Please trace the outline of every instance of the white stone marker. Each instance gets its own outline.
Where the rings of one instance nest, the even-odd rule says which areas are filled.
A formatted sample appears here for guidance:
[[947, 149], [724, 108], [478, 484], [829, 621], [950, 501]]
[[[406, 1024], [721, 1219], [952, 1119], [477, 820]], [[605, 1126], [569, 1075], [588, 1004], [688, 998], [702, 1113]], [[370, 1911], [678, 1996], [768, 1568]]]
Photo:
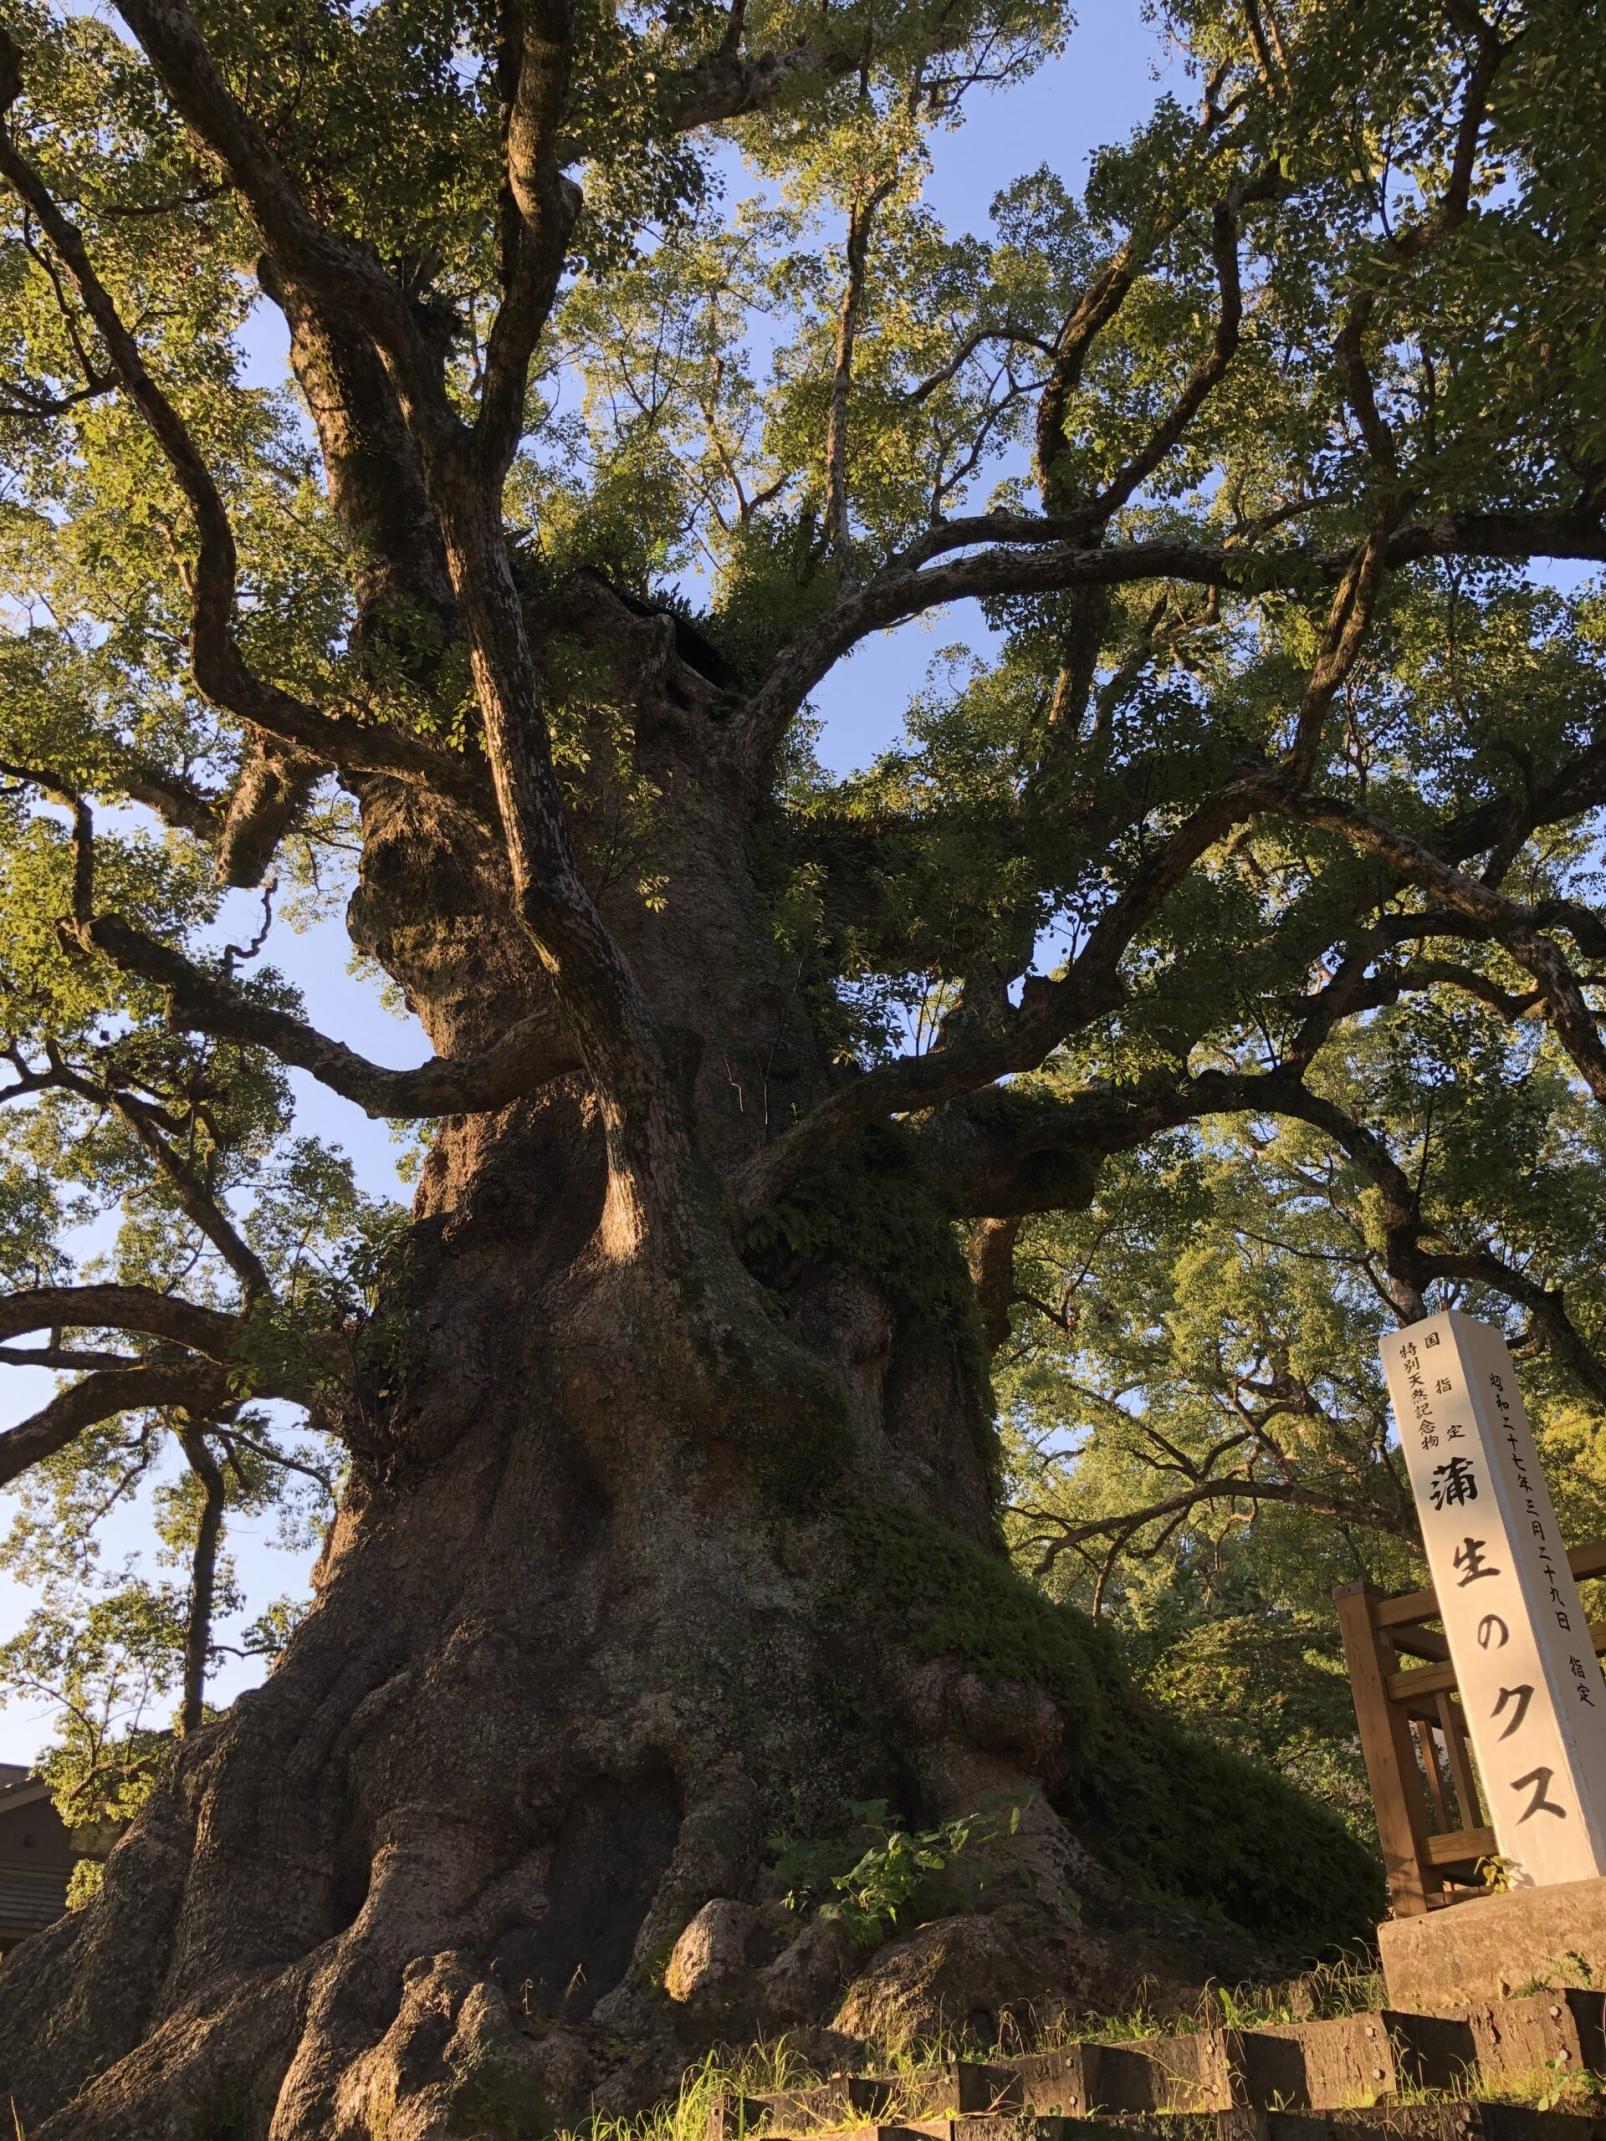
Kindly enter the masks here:
[[1391, 1333], [1380, 1350], [1483, 1793], [1502, 1858], [1513, 1862], [1513, 1885], [1548, 1885], [1606, 1874], [1606, 1689], [1530, 1432], [1509, 1351], [1497, 1329], [1451, 1310]]

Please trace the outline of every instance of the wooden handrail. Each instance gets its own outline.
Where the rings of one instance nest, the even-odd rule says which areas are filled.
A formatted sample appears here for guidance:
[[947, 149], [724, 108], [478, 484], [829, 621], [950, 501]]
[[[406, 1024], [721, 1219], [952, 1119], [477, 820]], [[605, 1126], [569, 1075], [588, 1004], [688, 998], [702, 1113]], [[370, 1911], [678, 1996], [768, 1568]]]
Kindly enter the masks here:
[[1419, 1626], [1407, 1626], [1391, 1630], [1395, 1649], [1410, 1655], [1433, 1661], [1442, 1661], [1448, 1658], [1448, 1641], [1442, 1633]]
[[1494, 1857], [1497, 1852], [1497, 1841], [1492, 1827], [1480, 1826], [1427, 1837], [1425, 1845], [1425, 1856], [1430, 1864], [1440, 1869], [1459, 1864], [1474, 1864], [1480, 1858]]
[[1386, 1683], [1388, 1696], [1393, 1701], [1407, 1704], [1457, 1689], [1457, 1679], [1454, 1667], [1447, 1661], [1391, 1673]]
[[[1391, 1700], [1406, 1703], [1424, 1700], [1439, 1693], [1455, 1690], [1457, 1683], [1454, 1667], [1447, 1660], [1389, 1674], [1386, 1689]], [[1606, 1656], [1606, 1620], [1591, 1623], [1588, 1630], [1596, 1656]]]
[[[1437, 1616], [1436, 1595], [1430, 1588], [1391, 1596], [1380, 1600], [1376, 1610], [1378, 1626], [1394, 1629]], [[1582, 1580], [1606, 1574], [1606, 1541], [1588, 1543], [1568, 1550], [1568, 1562], [1575, 1578]], [[1396, 1636], [1396, 1647], [1405, 1647]]]

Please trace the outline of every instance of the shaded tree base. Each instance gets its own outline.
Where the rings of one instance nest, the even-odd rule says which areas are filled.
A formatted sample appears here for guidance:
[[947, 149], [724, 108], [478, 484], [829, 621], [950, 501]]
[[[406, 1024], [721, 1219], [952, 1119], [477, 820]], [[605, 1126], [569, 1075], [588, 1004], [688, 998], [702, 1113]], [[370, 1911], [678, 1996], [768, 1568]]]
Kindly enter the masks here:
[[[1230, 1926], [1170, 1911], [1142, 1910], [1038, 1799], [1023, 1826], [1030, 1875], [1076, 1869], [1081, 1884], [1018, 1882], [986, 1909], [933, 1922], [868, 1954], [851, 1948], [838, 1924], [791, 1912], [773, 1890], [759, 1902], [716, 1896], [692, 1917], [652, 1979], [629, 1973], [600, 1995], [577, 1980], [554, 1999], [530, 1976], [514, 1983], [482, 1946], [420, 1951], [385, 1988], [365, 1977], [360, 1946], [338, 1941], [278, 1973], [242, 1973], [149, 2019], [171, 1977], [172, 1837], [156, 1807], [124, 1847], [105, 1897], [28, 1945], [0, 1977], [0, 2033], [15, 2110], [29, 2141], [527, 2141], [598, 2118], [628, 2118], [673, 2095], [711, 2050], [740, 2064], [740, 2047], [785, 2036], [793, 2060], [828, 2074], [914, 2044], [1018, 2047], [1065, 2020], [1147, 2006], [1190, 2008], [1210, 1978], [1239, 1983], [1287, 1964]], [[420, 1888], [413, 1906], [427, 1915], [431, 1897]]]
[[[611, 2014], [583, 2021], [539, 2012], [463, 1950], [419, 1957], [404, 1970], [388, 2029], [326, 2078], [322, 2108], [302, 2117], [293, 2084], [311, 2049], [297, 2034], [316, 1986], [318, 1966], [236, 1986], [220, 2004], [195, 2003], [55, 2107], [46, 2076], [19, 2077], [14, 2104], [30, 2141], [292, 2141], [528, 2141], [598, 2118], [632, 2117], [676, 2091], [711, 2050], [739, 2065], [742, 2045], [785, 2036], [794, 2061], [827, 2074], [911, 2043], [1021, 2044], [1062, 2018], [1128, 2008], [1139, 1998], [1186, 2007], [1209, 1975], [1241, 1976], [1262, 1960], [1229, 1934], [1146, 1934], [1080, 1936], [1017, 1911], [942, 1920], [867, 1957], [852, 1958], [817, 1921], [779, 1942], [774, 1912], [716, 1899], [677, 1945], [689, 1953], [674, 1989], [616, 2002]], [[32, 2008], [47, 2059], [53, 2030], [39, 2006], [55, 1992], [85, 1928], [66, 1927], [32, 1957], [32, 1999], [15, 1982], [9, 1990]]]

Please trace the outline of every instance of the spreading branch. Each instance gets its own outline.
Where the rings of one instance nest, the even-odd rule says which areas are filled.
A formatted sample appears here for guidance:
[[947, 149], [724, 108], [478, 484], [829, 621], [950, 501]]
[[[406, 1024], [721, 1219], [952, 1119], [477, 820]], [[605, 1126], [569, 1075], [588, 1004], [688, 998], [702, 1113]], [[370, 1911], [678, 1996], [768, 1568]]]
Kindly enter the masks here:
[[1378, 1506], [1334, 1495], [1290, 1481], [1262, 1479], [1243, 1474], [1199, 1481], [1171, 1496], [1119, 1516], [1077, 1521], [1038, 1508], [1020, 1512], [1028, 1525], [1050, 1525], [1052, 1536], [1028, 1532], [1025, 1543], [1042, 1548], [1034, 1565], [1037, 1575], [1048, 1575], [1062, 1554], [1095, 1539], [1109, 1539], [1116, 1554], [1149, 1525], [1178, 1519], [1207, 1504], [1222, 1501], [1268, 1502], [1294, 1506], [1412, 1541], [1415, 1529], [1393, 1512]]
[[177, 1027], [264, 1048], [279, 1061], [303, 1070], [375, 1119], [420, 1119], [498, 1109], [577, 1067], [579, 1058], [551, 1013], [537, 1013], [517, 1022], [489, 1049], [473, 1056], [434, 1058], [412, 1069], [392, 1069], [376, 1064], [292, 1014], [272, 1006], [213, 975], [117, 916], [99, 915], [80, 930], [81, 942], [125, 972], [137, 975], [168, 991], [169, 1017]]
[[56, 1454], [89, 1428], [125, 1412], [179, 1406], [202, 1410], [226, 1404], [229, 1394], [227, 1370], [210, 1363], [191, 1361], [182, 1363], [155, 1363], [130, 1369], [93, 1372], [61, 1392], [32, 1415], [0, 1434], [0, 1489], [8, 1485], [29, 1468]]
[[1401, 880], [1421, 887], [1503, 946], [1531, 973], [1543, 992], [1545, 1014], [1596, 1099], [1606, 1103], [1606, 1051], [1598, 1021], [1562, 949], [1541, 925], [1539, 915], [1453, 866], [1407, 834], [1346, 800], [1315, 795], [1287, 796], [1281, 807], [1305, 822], [1339, 832], [1355, 846], [1387, 863]]
[[[93, 266], [78, 230], [60, 210], [34, 167], [18, 148], [8, 125], [0, 125], [0, 175], [29, 207], [70, 275], [109, 354], [116, 378], [149, 427], [191, 511], [198, 545], [191, 586], [191, 660], [197, 686], [222, 709], [315, 762], [354, 771], [389, 772], [477, 803], [479, 786], [463, 763], [427, 744], [383, 726], [325, 714], [281, 687], [257, 677], [241, 657], [233, 633], [238, 560], [233, 531], [218, 487], [177, 410], [146, 368], [138, 345]], [[13, 40], [0, 31], [0, 114], [8, 114], [22, 93], [21, 56]], [[158, 4], [139, 8], [131, 2], [126, 16], [138, 31], [138, 17], [189, 22], [187, 10]]]
[[38, 1330], [119, 1330], [178, 1344], [221, 1364], [229, 1359], [242, 1332], [241, 1318], [140, 1284], [102, 1283], [30, 1288], [0, 1295], [0, 1341]]
[[[1079, 520], [996, 513], [947, 521], [922, 534], [884, 569], [840, 600], [820, 624], [787, 647], [744, 709], [741, 731], [748, 752], [760, 757], [774, 750], [809, 693], [862, 639], [954, 602], [1167, 580], [1250, 594], [1276, 590], [1299, 594], [1356, 570], [1356, 556], [1296, 546], [1255, 548], [1160, 540], [1084, 548], [1086, 526]], [[1402, 526], [1372, 553], [1368, 570], [1392, 569], [1434, 557], [1606, 561], [1606, 520], [1593, 507], [1545, 513], [1448, 514]], [[931, 562], [949, 552], [968, 549], [970, 554], [939, 565]]]
[[372, 253], [329, 230], [312, 215], [256, 120], [227, 88], [189, 8], [180, 0], [129, 0], [119, 10], [150, 60], [176, 110], [242, 198], [282, 278], [301, 287], [324, 311], [359, 325], [383, 353], [411, 419], [439, 442], [460, 440], [463, 431], [447, 400], [438, 355], [400, 286]]

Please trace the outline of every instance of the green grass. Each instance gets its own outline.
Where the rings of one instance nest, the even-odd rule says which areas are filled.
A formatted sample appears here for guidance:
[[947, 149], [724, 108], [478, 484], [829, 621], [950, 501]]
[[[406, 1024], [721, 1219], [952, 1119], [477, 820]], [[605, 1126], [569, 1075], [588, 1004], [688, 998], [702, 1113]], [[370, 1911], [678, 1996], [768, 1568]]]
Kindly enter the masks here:
[[[955, 2060], [982, 2063], [1080, 2042], [1110, 2044], [1224, 2028], [1247, 2029], [1368, 2011], [1383, 2003], [1382, 1980], [1367, 1957], [1350, 1957], [1315, 1969], [1288, 1985], [1207, 1987], [1194, 2007], [1178, 2011], [1141, 1998], [1121, 2013], [1081, 2020], [1061, 2016], [1040, 2027], [1029, 2013], [1009, 2017], [997, 2043], [983, 2043], [967, 2030], [952, 2030], [905, 2041], [867, 2046], [858, 2070], [892, 2082], [890, 2101], [875, 2123], [887, 2125], [956, 2117], [948, 2069]], [[783, 2036], [738, 2049], [718, 2048], [685, 2072], [678, 2094], [635, 2119], [602, 2118], [555, 2137], [555, 2141], [706, 2141], [710, 2114], [719, 2097], [750, 2099], [814, 2089], [828, 2078], [810, 2066], [791, 2039]], [[1557, 2103], [1558, 2072], [1534, 2078], [1533, 2094], [1515, 2099], [1552, 2109]], [[804, 2134], [844, 2123], [822, 2106], [819, 2119], [788, 2117], [787, 2132]], [[1167, 2141], [1187, 2141], [1187, 2114], [1166, 2114]], [[767, 2130], [759, 2124], [750, 2130], [756, 2140]], [[1495, 2095], [1510, 2095], [1503, 2081]]]
[[1493, 2103], [1518, 2104], [1534, 2110], [1598, 2115], [1603, 2101], [1600, 2091], [1600, 2077], [1555, 2059], [1518, 2072], [1503, 2071], [1486, 2077], [1475, 2068], [1463, 2069], [1451, 2086], [1434, 2089], [1403, 2085], [1388, 2096], [1387, 2105], [1408, 2108], [1428, 2105]]
[[1354, 2013], [1368, 2012], [1386, 2005], [1386, 1987], [1371, 1955], [1361, 1952], [1316, 1965], [1297, 1979], [1270, 1985], [1207, 1985], [1194, 2005], [1185, 2009], [1157, 2006], [1140, 1991], [1134, 2005], [1118, 2013], [1084, 2020], [1057, 2022], [1022, 2049], [1050, 2049], [1067, 2042], [1115, 2044], [1164, 2035], [1181, 2036], [1215, 2028], [1246, 2030], [1337, 2018]]

